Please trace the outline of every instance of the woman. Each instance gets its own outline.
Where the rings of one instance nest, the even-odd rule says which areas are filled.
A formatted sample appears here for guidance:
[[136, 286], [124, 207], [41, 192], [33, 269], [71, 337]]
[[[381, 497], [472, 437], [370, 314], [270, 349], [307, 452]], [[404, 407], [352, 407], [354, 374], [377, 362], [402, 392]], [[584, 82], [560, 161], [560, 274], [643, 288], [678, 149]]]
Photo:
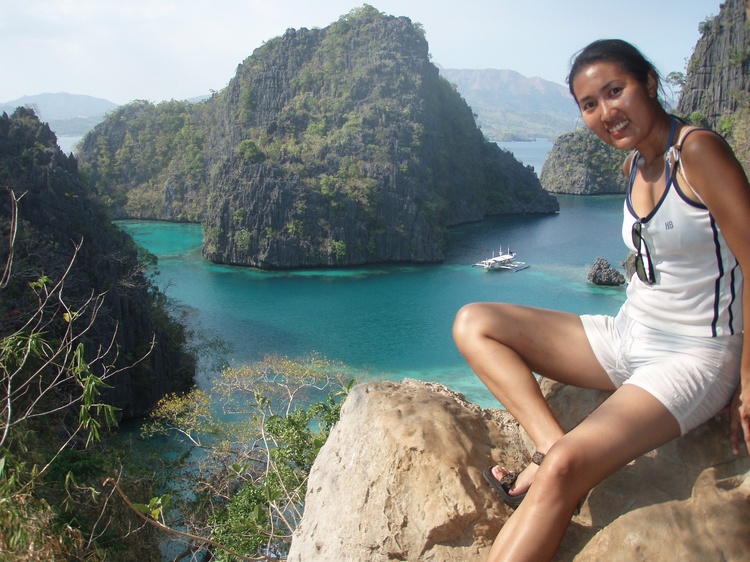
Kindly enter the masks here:
[[[742, 271], [750, 270], [750, 229], [745, 228], [750, 212], [750, 186], [743, 170], [724, 140], [711, 131], [689, 127], [668, 115], [658, 101], [659, 79], [655, 69], [634, 46], [619, 40], [600, 40], [586, 47], [575, 57], [567, 82], [587, 126], [612, 147], [632, 151], [623, 168], [630, 181], [624, 208], [623, 237], [636, 255], [636, 272], [628, 285], [627, 300], [616, 317], [587, 316], [499, 303], [473, 303], [459, 310], [453, 331], [457, 346], [477, 375], [527, 432], [537, 448], [531, 463], [517, 476], [498, 466], [485, 470], [485, 478], [509, 505], [517, 508], [501, 530], [493, 546], [490, 561], [551, 560], [579, 503], [589, 490], [630, 461], [707, 421], [731, 401], [730, 441], [733, 452], [738, 455], [740, 429], [750, 452], [750, 345], [743, 346], [742, 316], [750, 318], [750, 298], [742, 283]], [[566, 435], [544, 400], [533, 373], [579, 387], [615, 391], [586, 419]]]

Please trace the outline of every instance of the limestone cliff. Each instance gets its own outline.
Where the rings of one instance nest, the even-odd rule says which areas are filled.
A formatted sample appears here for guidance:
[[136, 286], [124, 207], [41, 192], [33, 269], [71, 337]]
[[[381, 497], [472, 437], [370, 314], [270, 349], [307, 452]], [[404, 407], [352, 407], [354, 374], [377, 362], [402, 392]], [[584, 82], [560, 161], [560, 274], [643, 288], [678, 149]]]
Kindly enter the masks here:
[[[318, 456], [310, 474], [304, 517], [294, 536], [288, 562], [383, 562], [395, 560], [414, 562], [485, 562], [494, 538], [511, 513], [486, 485], [480, 472], [488, 465], [499, 462], [513, 469], [529, 463], [529, 440], [505, 411], [484, 410], [439, 385], [414, 381], [371, 383], [355, 387], [342, 408], [340, 420]], [[704, 562], [708, 560], [746, 561], [750, 546], [750, 461], [747, 456], [733, 457], [728, 446], [728, 420], [723, 416], [630, 463], [594, 489], [569, 528], [555, 561], [599, 562], [603, 560]], [[575, 426], [608, 395], [600, 392], [587, 391], [544, 381], [542, 385], [547, 399], [567, 430]]]
[[678, 109], [682, 117], [696, 125], [713, 127], [727, 139], [746, 171], [750, 169], [750, 107], [747, 102], [750, 91], [750, 15], [750, 1], [732, 0], [722, 5], [718, 16], [706, 19], [700, 26], [701, 35], [690, 60]]
[[721, 130], [721, 119], [747, 107], [748, 93], [750, 89], [750, 30], [748, 26], [748, 3], [744, 0], [728, 0], [720, 6], [719, 14], [715, 17], [709, 17], [700, 24], [699, 28], [701, 35], [688, 64], [685, 80], [678, 106], [678, 112], [696, 120], [705, 119], [705, 124], [717, 130]]
[[606, 144], [587, 128], [584, 127], [558, 137], [543, 166], [540, 178], [543, 188], [550, 192], [580, 195], [592, 195], [624, 193], [627, 183], [622, 171], [622, 165], [626, 156], [625, 152], [616, 149]]
[[337, 266], [383, 262], [433, 262], [442, 260], [448, 227], [500, 213], [553, 213], [559, 208], [554, 197], [543, 191], [533, 172], [483, 137], [467, 104], [431, 63], [423, 30], [405, 17], [387, 16], [365, 5], [323, 29], [293, 29], [263, 45], [244, 61], [227, 87], [202, 104], [193, 105], [170, 102], [169, 106], [144, 104], [119, 109], [84, 139], [80, 157], [114, 209], [123, 216], [204, 222], [204, 256], [216, 262], [270, 268]]
[[[56, 138], [47, 125], [40, 122], [31, 109], [18, 108], [12, 116], [0, 114], [0, 262], [12, 264], [7, 284], [0, 293], [0, 337], [12, 333], [24, 322], [30, 307], [35, 308], [39, 302], [28, 284], [45, 275], [53, 284], [61, 280], [74, 255], [74, 244], [81, 243], [62, 292], [67, 304], [74, 307], [92, 296], [104, 294], [104, 300], [83, 340], [87, 358], [96, 355], [98, 349], [110, 350], [105, 359], [121, 371], [107, 381], [113, 387], [104, 391], [104, 400], [121, 409], [120, 415], [125, 418], [144, 415], [164, 393], [185, 389], [192, 383], [193, 361], [182, 349], [185, 336], [182, 327], [168, 318], [159, 304], [163, 296], [148, 283], [133, 240], [114, 226], [102, 205], [93, 198], [89, 185], [80, 177], [76, 158], [63, 154], [56, 145]], [[9, 260], [12, 208], [10, 190], [18, 197], [18, 231], [15, 238], [13, 259]], [[49, 325], [44, 336], [50, 343], [61, 337], [68, 325], [59, 319]], [[152, 338], [156, 339], [156, 348], [143, 362], [133, 364], [148, 351]], [[90, 322], [94, 315], [76, 321]]]

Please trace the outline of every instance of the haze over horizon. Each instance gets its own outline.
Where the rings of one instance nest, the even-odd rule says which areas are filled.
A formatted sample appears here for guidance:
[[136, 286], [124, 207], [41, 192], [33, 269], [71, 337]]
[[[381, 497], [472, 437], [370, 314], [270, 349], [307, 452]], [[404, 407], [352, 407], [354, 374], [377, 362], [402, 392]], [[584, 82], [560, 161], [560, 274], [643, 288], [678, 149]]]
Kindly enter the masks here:
[[[62, 92], [87, 95], [123, 104], [138, 98], [153, 101], [194, 98], [224, 88], [234, 74], [237, 66], [264, 42], [284, 34], [286, 29], [325, 27], [363, 3], [349, 0], [330, 0], [315, 5], [304, 0], [216, 0], [209, 5], [199, 0], [132, 0], [116, 3], [105, 0], [36, 0], [32, 2], [3, 2], [0, 6], [0, 48], [5, 55], [0, 76], [0, 102], [12, 101], [27, 95]], [[635, 43], [656, 65], [664, 77], [671, 71], [683, 71], [699, 36], [698, 25], [708, 17], [718, 14], [720, 4], [711, 0], [632, 0], [626, 4], [612, 0], [603, 0], [595, 4], [581, 0], [539, 0], [532, 5], [511, 0], [467, 0], [459, 4], [440, 0], [381, 0], [368, 3], [386, 14], [407, 17], [424, 28], [433, 62], [450, 69], [505, 69], [564, 85], [571, 56], [590, 41], [604, 37], [618, 37]]]

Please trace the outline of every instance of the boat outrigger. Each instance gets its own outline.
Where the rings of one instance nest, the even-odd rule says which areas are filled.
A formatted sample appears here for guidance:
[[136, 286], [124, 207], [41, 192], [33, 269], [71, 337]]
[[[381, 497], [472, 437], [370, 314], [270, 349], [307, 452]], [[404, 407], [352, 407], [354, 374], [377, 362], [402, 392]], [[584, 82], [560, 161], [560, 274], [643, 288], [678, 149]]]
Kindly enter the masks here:
[[513, 252], [508, 246], [507, 252], [503, 253], [501, 246], [499, 255], [495, 256], [494, 251], [492, 257], [478, 262], [472, 265], [472, 267], [476, 266], [481, 267], [487, 270], [498, 270], [502, 269], [515, 271], [519, 271], [527, 268], [530, 266], [524, 262], [514, 260], [517, 253]]

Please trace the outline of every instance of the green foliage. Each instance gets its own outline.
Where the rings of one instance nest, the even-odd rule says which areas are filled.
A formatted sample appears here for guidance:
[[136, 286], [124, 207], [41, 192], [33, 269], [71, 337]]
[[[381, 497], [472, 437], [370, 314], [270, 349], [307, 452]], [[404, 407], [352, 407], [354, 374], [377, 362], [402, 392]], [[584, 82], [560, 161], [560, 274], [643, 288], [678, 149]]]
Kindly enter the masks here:
[[241, 88], [240, 101], [240, 117], [243, 122], [251, 121], [252, 115], [256, 108], [257, 100], [253, 90], [250, 84], [244, 81]]
[[742, 68], [747, 62], [750, 58], [750, 46], [746, 46], [743, 48], [738, 48], [734, 46], [730, 46], [728, 56], [729, 54], [729, 64], [734, 67], [738, 68]]
[[[246, 553], [259, 553], [263, 552], [268, 542], [266, 537], [269, 524], [268, 516], [264, 506], [276, 500], [268, 487], [249, 483], [239, 489], [225, 509], [217, 513], [213, 521], [214, 527], [212, 539], [221, 544], [229, 546], [234, 550]], [[216, 559], [232, 561], [237, 559], [229, 555], [219, 552]], [[239, 467], [235, 467], [237, 471], [239, 476]]]
[[[4, 408], [0, 414], [0, 552], [12, 559], [22, 560], [31, 551], [36, 552], [39, 560], [85, 559], [90, 560], [118, 559], [107, 545], [113, 536], [96, 527], [112, 516], [103, 517], [107, 505], [98, 489], [103, 476], [113, 465], [91, 447], [102, 438], [103, 424], [109, 427], [116, 425], [115, 408], [100, 401], [100, 392], [109, 386], [104, 381], [114, 373], [106, 366], [103, 375], [95, 374], [91, 364], [85, 357], [83, 344], [80, 340], [87, 326], [77, 326], [86, 317], [85, 308], [101, 306], [92, 299], [83, 308], [66, 310], [61, 317], [67, 328], [62, 339], [49, 340], [44, 336], [53, 330], [54, 315], [47, 317], [62, 298], [63, 282], [54, 283], [45, 275], [28, 285], [38, 296], [38, 305], [21, 328], [0, 338], [0, 378]], [[71, 436], [62, 440], [53, 433], [39, 434], [49, 426], [67, 429]], [[71, 445], [79, 435], [85, 436], [81, 443], [82, 449], [72, 449]], [[113, 530], [129, 523], [126, 517], [110, 525]], [[96, 356], [93, 362], [101, 362], [102, 356]], [[66, 414], [78, 412], [75, 417]]]
[[[317, 455], [339, 417], [342, 400], [355, 384], [345, 366], [314, 356], [299, 360], [272, 356], [250, 365], [225, 369], [210, 392], [195, 389], [187, 394], [168, 396], [159, 403], [143, 433], [148, 436], [175, 433], [202, 453], [182, 456], [182, 465], [172, 469], [191, 473], [191, 488], [170, 495], [175, 515], [196, 536], [195, 544], [210, 540], [229, 550], [215, 550], [217, 560], [236, 560], [229, 551], [240, 552], [250, 556], [282, 555], [288, 550], [292, 532], [301, 518], [308, 475]], [[155, 519], [164, 518], [163, 496], [157, 496], [137, 508]], [[223, 405], [216, 408], [217, 400]]]
[[719, 120], [717, 129], [720, 134], [726, 137], [731, 137], [737, 117], [736, 115], [723, 115]]
[[346, 255], [346, 244], [344, 241], [336, 240], [331, 240], [331, 251], [337, 260], [342, 260]]
[[249, 251], [251, 240], [251, 233], [246, 229], [242, 228], [237, 230], [235, 234], [235, 243], [238, 251], [245, 252]]
[[[75, 431], [86, 434], [86, 444], [100, 440], [101, 416], [108, 427], [116, 424], [114, 407], [98, 402], [102, 389], [110, 387], [103, 380], [110, 375], [105, 368], [104, 375], [96, 375], [84, 355], [84, 347], [81, 341], [87, 326], [74, 330], [78, 320], [85, 317], [85, 309], [101, 307], [101, 302], [92, 298], [79, 309], [67, 309], [61, 312], [62, 319], [68, 326], [60, 340], [48, 341], [43, 334], [48, 331], [54, 331], [54, 311], [62, 300], [63, 281], [52, 283], [47, 276], [28, 284], [38, 297], [38, 305], [24, 325], [0, 338], [0, 374], [3, 408], [0, 414], [0, 448], [10, 446], [15, 437], [13, 430], [26, 425], [32, 419], [49, 416], [78, 404], [78, 425]], [[70, 395], [61, 405], [58, 395], [62, 392]], [[94, 361], [103, 360], [100, 355]]]
[[699, 24], [698, 29], [701, 36], [705, 36], [709, 34], [717, 33], [721, 27], [721, 23], [718, 15], [716, 16], [708, 16]]
[[[136, 101], [115, 110], [83, 139], [80, 153], [81, 167], [97, 188], [103, 201], [115, 212], [115, 216], [151, 216], [156, 209], [162, 212], [167, 207], [163, 187], [169, 180], [178, 187], [180, 203], [193, 192], [199, 192], [204, 178], [204, 134], [195, 114], [196, 108], [187, 102], [168, 101], [156, 105], [143, 101]], [[196, 213], [197, 209], [190, 207], [180, 207], [180, 213]]]
[[671, 85], [678, 88], [682, 88], [685, 84], [685, 76], [683, 72], [673, 71], [668, 74], [666, 78], [666, 82]]
[[744, 167], [746, 173], [750, 172], [750, 109], [745, 108], [731, 115], [724, 115], [720, 121], [720, 130], [721, 128], [721, 123], [726, 120], [731, 122], [731, 130], [727, 139], [732, 147], [738, 159]]
[[695, 111], [690, 114], [689, 119], [690, 124], [701, 127], [708, 127], [708, 121], [706, 117], [701, 112]]
[[163, 522], [164, 517], [164, 513], [170, 502], [171, 496], [168, 494], [165, 495], [151, 498], [148, 504], [134, 504], [135, 508], [142, 513], [152, 518], [157, 521]]
[[[175, 432], [205, 453], [183, 456], [185, 465], [174, 469], [191, 473], [192, 486], [188, 494], [171, 495], [177, 518], [195, 534], [220, 544], [225, 548], [251, 556], [284, 555], [288, 548], [292, 533], [301, 517], [308, 475], [315, 458], [340, 414], [341, 402], [354, 384], [346, 367], [312, 355], [302, 361], [280, 357], [268, 357], [255, 364], [225, 370], [209, 393], [195, 389], [186, 395], [166, 397], [157, 407], [145, 432], [149, 435]], [[138, 508], [156, 519], [165, 515], [158, 496]], [[216, 549], [217, 560], [236, 560], [231, 553]], [[217, 399], [223, 404], [219, 410], [214, 406]]]
[[673, 71], [668, 73], [664, 82], [669, 89], [669, 94], [667, 94], [668, 98], [678, 100], [685, 83], [686, 78], [684, 73], [679, 71]]
[[240, 142], [237, 149], [238, 154], [249, 163], [256, 164], [265, 160], [265, 155], [260, 151], [255, 142], [251, 140], [247, 139]]

